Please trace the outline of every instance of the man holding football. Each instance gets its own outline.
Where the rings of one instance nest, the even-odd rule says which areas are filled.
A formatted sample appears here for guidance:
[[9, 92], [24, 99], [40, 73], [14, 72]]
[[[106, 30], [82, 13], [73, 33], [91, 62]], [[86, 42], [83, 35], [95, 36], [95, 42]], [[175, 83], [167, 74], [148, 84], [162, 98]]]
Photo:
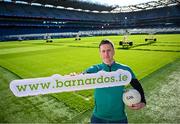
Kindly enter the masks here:
[[[99, 88], [95, 89], [94, 96], [95, 105], [91, 119], [91, 123], [128, 123], [127, 117], [125, 111], [125, 106], [123, 102], [122, 97], [125, 88], [123, 87], [125, 86], [115, 86], [117, 87]], [[139, 92], [141, 96], [141, 102], [136, 104], [131, 105], [133, 106], [128, 106], [129, 108], [134, 110], [138, 110], [146, 106], [146, 102], [143, 89], [141, 85], [135, 76], [133, 72], [128, 66], [121, 64], [117, 63], [114, 59], [115, 52], [113, 43], [109, 40], [105, 39], [107, 40], [102, 40], [100, 44], [99, 45], [99, 52], [103, 62], [100, 64], [94, 65], [87, 69], [84, 73], [97, 73], [97, 72], [102, 70], [108, 72], [115, 71], [119, 69], [121, 69], [126, 70], [130, 72], [132, 76], [132, 79], [130, 83], [132, 87], [138, 91], [140, 91]]]

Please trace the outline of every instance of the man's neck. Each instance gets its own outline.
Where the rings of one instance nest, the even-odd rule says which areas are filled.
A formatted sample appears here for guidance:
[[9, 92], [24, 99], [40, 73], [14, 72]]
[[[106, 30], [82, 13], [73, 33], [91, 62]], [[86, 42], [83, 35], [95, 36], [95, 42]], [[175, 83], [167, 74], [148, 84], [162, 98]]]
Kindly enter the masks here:
[[104, 62], [105, 64], [111, 66], [114, 62], [114, 60], [110, 62]]

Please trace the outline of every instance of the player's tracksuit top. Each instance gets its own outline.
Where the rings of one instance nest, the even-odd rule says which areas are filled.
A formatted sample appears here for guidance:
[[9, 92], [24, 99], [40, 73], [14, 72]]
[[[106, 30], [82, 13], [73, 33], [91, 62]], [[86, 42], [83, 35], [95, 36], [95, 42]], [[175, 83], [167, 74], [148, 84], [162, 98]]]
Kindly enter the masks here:
[[[93, 112], [94, 116], [95, 116], [102, 119], [111, 120], [122, 120], [127, 118], [126, 115], [125, 110], [125, 106], [123, 102], [122, 97], [124, 90], [124, 86], [118, 86], [114, 87], [104, 88], [99, 88], [95, 89], [94, 95], [95, 105]], [[95, 73], [99, 71], [103, 70], [107, 72], [115, 71], [119, 69], [121, 69], [126, 70], [130, 72], [132, 76], [132, 79], [136, 79], [135, 75], [134, 74], [130, 68], [128, 66], [114, 62], [111, 66], [107, 65], [104, 63], [96, 65], [94, 65], [89, 68], [84, 72], [87, 73]]]

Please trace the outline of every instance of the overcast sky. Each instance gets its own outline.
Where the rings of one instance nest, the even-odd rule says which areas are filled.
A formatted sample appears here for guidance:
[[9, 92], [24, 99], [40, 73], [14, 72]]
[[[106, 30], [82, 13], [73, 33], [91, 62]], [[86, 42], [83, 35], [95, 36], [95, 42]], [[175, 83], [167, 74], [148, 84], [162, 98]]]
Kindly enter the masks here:
[[151, 1], [158, 1], [156, 0], [80, 0], [83, 1], [88, 1], [93, 3], [97, 3], [109, 5], [117, 5], [122, 6], [133, 5], [141, 3], [145, 3]]

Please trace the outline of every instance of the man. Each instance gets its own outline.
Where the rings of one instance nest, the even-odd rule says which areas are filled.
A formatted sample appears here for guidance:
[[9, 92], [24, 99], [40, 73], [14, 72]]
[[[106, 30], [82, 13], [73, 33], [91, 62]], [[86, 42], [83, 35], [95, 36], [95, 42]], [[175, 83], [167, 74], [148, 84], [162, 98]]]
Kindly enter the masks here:
[[[94, 97], [95, 105], [91, 119], [91, 123], [128, 123], [127, 118], [125, 111], [125, 106], [123, 102], [122, 97], [124, 89], [124, 86], [115, 86], [117, 87], [99, 88], [95, 89]], [[129, 106], [130, 109], [136, 110], [140, 109], [144, 107], [146, 103], [144, 95], [144, 92], [141, 86], [141, 85], [130, 68], [128, 66], [120, 64], [116, 62], [115, 63], [114, 57], [113, 59], [115, 53], [114, 46], [112, 42], [108, 40], [102, 40], [100, 44], [99, 45], [99, 49], [100, 55], [102, 59], [103, 63], [101, 64], [96, 65], [92, 66], [85, 71], [84, 73], [95, 73], [101, 70], [103, 70], [107, 72], [115, 71], [119, 69], [122, 69], [127, 70], [131, 73], [132, 77], [132, 79], [130, 83], [132, 86], [134, 88], [140, 92], [141, 96], [141, 102], [132, 106]]]

